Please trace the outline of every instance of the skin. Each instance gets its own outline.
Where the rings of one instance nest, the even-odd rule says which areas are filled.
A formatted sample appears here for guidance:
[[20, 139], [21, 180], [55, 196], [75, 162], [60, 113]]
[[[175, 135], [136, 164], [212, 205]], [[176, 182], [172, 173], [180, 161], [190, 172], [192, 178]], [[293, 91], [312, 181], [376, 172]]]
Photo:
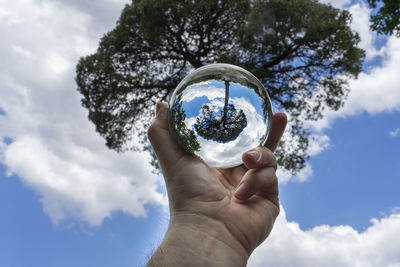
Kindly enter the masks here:
[[169, 132], [168, 121], [168, 106], [164, 103], [158, 103], [156, 109], [157, 116], [148, 130], [148, 136], [160, 163], [168, 192], [170, 212], [170, 223], [162, 243], [153, 255], [147, 266], [246, 266], [247, 261], [253, 250], [267, 238], [279, 213], [278, 182], [276, 175], [277, 162], [273, 154], [285, 129], [287, 121], [286, 115], [282, 113], [274, 113], [271, 131], [265, 146], [252, 149], [242, 155], [243, 165], [237, 167], [225, 169], [214, 169], [209, 167], [199, 158], [192, 154], [185, 152], [175, 141]]

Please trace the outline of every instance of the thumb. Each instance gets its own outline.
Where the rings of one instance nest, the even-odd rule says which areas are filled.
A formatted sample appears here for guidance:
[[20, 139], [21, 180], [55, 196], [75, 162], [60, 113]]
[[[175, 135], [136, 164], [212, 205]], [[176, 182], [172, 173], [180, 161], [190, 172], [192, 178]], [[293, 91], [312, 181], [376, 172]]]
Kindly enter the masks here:
[[285, 113], [278, 112], [273, 115], [273, 117], [271, 129], [268, 137], [266, 143], [263, 145], [268, 148], [273, 152], [274, 152], [277, 147], [284, 132], [287, 124], [287, 117]]
[[169, 109], [167, 103], [157, 103], [156, 108], [156, 116], [154, 120], [148, 129], [147, 134], [151, 144], [159, 160], [161, 166], [164, 171], [167, 168], [172, 164], [177, 162], [186, 153], [176, 142], [171, 135], [169, 130], [168, 117]]

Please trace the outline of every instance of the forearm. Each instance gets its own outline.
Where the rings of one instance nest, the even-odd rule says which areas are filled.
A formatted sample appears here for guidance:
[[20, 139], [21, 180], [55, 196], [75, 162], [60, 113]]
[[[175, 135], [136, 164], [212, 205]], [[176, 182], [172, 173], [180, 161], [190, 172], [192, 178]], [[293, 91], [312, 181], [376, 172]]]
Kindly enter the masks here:
[[235, 267], [241, 267], [246, 266], [248, 255], [238, 241], [233, 238], [226, 227], [220, 223], [198, 215], [173, 216], [165, 236], [161, 244], [148, 263], [147, 267], [164, 267], [197, 266], [201, 267], [205, 266], [216, 267], [224, 266]]

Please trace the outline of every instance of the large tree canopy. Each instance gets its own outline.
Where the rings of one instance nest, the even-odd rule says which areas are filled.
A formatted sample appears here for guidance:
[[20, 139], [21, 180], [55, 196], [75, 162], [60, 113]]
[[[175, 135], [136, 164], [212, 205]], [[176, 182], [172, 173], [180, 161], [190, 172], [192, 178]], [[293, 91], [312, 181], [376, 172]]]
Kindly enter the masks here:
[[371, 28], [381, 34], [387, 34], [391, 35], [394, 34], [398, 37], [400, 37], [400, 0], [366, 0], [373, 9], [379, 7], [377, 13], [371, 16]]
[[[169, 94], [190, 71], [209, 63], [230, 63], [243, 67], [258, 77], [268, 91], [276, 110], [284, 111], [289, 114], [291, 125], [288, 132], [294, 141], [288, 150], [287, 141], [277, 150], [279, 163], [289, 170], [296, 171], [303, 168], [307, 155], [309, 131], [304, 126], [304, 120], [315, 120], [321, 118], [323, 109], [328, 108], [336, 110], [343, 105], [348, 90], [346, 81], [349, 76], [357, 76], [361, 69], [364, 51], [356, 47], [360, 39], [348, 26], [351, 19], [350, 13], [310, 0], [173, 0], [135, 0], [125, 7], [115, 29], [109, 32], [102, 38], [96, 53], [82, 58], [77, 66], [77, 78], [78, 90], [83, 96], [82, 103], [89, 111], [89, 118], [96, 126], [97, 131], [105, 138], [107, 147], [120, 151], [127, 149], [144, 149], [148, 143], [146, 139], [145, 130], [150, 123], [155, 103], [166, 100]], [[135, 135], [140, 137], [141, 145], [129, 141]]]

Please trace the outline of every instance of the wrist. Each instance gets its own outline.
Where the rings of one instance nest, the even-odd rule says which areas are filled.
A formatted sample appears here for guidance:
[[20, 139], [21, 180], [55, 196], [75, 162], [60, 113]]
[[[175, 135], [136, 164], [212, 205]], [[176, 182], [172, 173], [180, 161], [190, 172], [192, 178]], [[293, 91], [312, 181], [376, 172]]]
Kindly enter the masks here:
[[175, 213], [171, 215], [169, 227], [161, 244], [149, 262], [149, 266], [226, 266], [233, 267], [246, 266], [249, 255], [240, 243], [232, 235], [224, 224], [211, 218], [201, 215], [190, 213]]

